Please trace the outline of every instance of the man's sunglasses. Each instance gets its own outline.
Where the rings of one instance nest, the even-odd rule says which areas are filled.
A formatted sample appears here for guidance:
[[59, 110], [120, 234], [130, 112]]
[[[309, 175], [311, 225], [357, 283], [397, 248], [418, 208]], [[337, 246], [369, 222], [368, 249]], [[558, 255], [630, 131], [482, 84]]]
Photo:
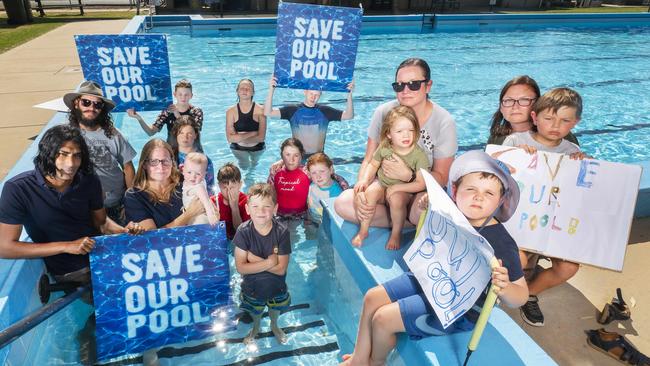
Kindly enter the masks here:
[[82, 98], [80, 98], [80, 104], [84, 107], [89, 107], [92, 105], [94, 109], [101, 110], [104, 106], [104, 102], [100, 100], [101, 101], [92, 101], [88, 99]]
[[394, 91], [397, 92], [402, 92], [405, 88], [406, 87], [412, 91], [416, 91], [420, 89], [423, 82], [424, 83], [425, 83], [429, 80], [415, 80], [404, 83], [405, 82], [395, 82], [391, 84]]

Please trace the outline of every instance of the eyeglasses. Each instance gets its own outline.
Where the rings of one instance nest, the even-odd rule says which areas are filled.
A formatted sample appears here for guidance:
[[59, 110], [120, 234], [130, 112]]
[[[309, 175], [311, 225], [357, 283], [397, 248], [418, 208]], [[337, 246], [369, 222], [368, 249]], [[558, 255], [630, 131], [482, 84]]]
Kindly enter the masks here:
[[507, 98], [509, 99], [505, 99], [501, 100], [501, 105], [504, 107], [511, 107], [515, 105], [515, 103], [523, 107], [529, 106], [537, 99], [535, 98], [527, 98], [513, 99]]
[[405, 88], [406, 87], [412, 91], [416, 91], [420, 89], [423, 82], [424, 83], [425, 83], [429, 80], [415, 80], [404, 83], [405, 82], [395, 82], [391, 84], [394, 91], [397, 92], [402, 92]]
[[104, 102], [100, 100], [101, 101], [92, 101], [88, 99], [82, 98], [80, 98], [80, 102], [83, 107], [89, 107], [92, 105], [94, 109], [101, 110], [104, 106]]
[[172, 165], [172, 161], [169, 159], [148, 159], [144, 161], [150, 166], [153, 167], [159, 166], [157, 165], [161, 164], [165, 167], [168, 167]]

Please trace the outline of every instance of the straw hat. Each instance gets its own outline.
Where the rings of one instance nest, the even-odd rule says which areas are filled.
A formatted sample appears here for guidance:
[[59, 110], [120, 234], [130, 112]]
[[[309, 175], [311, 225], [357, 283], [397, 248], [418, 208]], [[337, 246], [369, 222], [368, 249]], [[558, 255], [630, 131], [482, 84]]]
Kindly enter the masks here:
[[64, 103], [70, 110], [74, 110], [74, 101], [79, 97], [83, 95], [90, 95], [95, 96], [100, 98], [104, 101], [107, 112], [111, 110], [115, 107], [115, 103], [110, 99], [104, 97], [103, 92], [99, 84], [93, 81], [83, 81], [78, 87], [75, 92], [65, 94], [63, 98]]
[[450, 169], [449, 178], [448, 189], [451, 189], [453, 181], [455, 182], [464, 175], [476, 172], [484, 172], [491, 173], [498, 177], [502, 184], [505, 192], [501, 200], [502, 202], [495, 212], [494, 217], [502, 223], [511, 218], [517, 207], [520, 196], [519, 186], [512, 177], [506, 165], [498, 160], [495, 159], [480, 149], [467, 152], [455, 159]]

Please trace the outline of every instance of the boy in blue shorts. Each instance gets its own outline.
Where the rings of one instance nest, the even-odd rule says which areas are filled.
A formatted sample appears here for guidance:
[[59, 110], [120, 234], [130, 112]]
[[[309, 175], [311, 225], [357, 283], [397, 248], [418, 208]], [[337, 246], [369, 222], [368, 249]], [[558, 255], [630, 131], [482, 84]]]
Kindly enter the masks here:
[[260, 322], [263, 311], [268, 306], [272, 332], [279, 343], [286, 343], [287, 337], [277, 323], [281, 311], [288, 309], [290, 302], [290, 296], [288, 292], [285, 279], [291, 248], [289, 232], [286, 226], [274, 219], [278, 207], [274, 189], [270, 184], [255, 184], [249, 189], [246, 210], [250, 216], [250, 220], [239, 226], [233, 239], [236, 269], [242, 275], [243, 279], [241, 286], [241, 309], [249, 313], [253, 319], [253, 328], [243, 342], [249, 344], [253, 342], [259, 330]]
[[[496, 257], [500, 262], [500, 266], [493, 269], [491, 282], [495, 285], [498, 296], [501, 301], [514, 308], [523, 305], [528, 297], [528, 291], [519, 259], [517, 245], [501, 223], [508, 220], [514, 214], [519, 198], [519, 190], [517, 184], [503, 165], [482, 151], [470, 151], [457, 158], [451, 166], [448, 185], [452, 190], [452, 198], [473, 227], [492, 245]], [[411, 338], [418, 339], [434, 335], [442, 335], [472, 329], [478, 317], [477, 307], [482, 307], [489, 285], [471, 310], [445, 330], [427, 301], [423, 291], [412, 273], [408, 272], [396, 278], [369, 290], [365, 296], [354, 353], [344, 356], [344, 365], [384, 365], [388, 354], [395, 346], [397, 333], [406, 332]], [[426, 194], [419, 202], [419, 206], [428, 205]]]

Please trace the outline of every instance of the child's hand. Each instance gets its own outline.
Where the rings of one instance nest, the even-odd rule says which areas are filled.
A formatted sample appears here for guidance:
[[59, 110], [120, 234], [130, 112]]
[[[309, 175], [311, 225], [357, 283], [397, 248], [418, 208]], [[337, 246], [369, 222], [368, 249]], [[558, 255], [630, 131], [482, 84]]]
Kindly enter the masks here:
[[234, 182], [229, 185], [227, 189], [227, 197], [229, 205], [229, 206], [234, 207], [238, 207], [239, 199], [239, 193], [241, 189], [242, 183], [240, 182]]
[[356, 183], [354, 187], [354, 193], [357, 194], [361, 192], [365, 192], [368, 186], [368, 183], [366, 182], [360, 181]]
[[284, 168], [284, 162], [281, 160], [272, 164], [269, 171], [271, 175], [277, 174], [277, 172]]
[[[273, 268], [274, 267], [279, 263], [278, 256], [277, 252], [273, 253], [275, 254], [268, 255], [270, 256], [265, 260], [269, 262], [269, 268]], [[275, 249], [277, 250], [277, 248]]]
[[269, 84], [270, 89], [272, 89], [276, 87], [277, 85], [277, 79], [274, 74], [273, 74], [270, 79]]
[[526, 151], [528, 154], [532, 155], [536, 153], [537, 151], [538, 150], [534, 147], [529, 145], [523, 144], [516, 146]]
[[347, 89], [349, 93], [352, 93], [354, 89], [355, 84], [353, 79], [353, 81], [352, 81], [347, 85]]
[[138, 114], [135, 110], [134, 108], [129, 108], [128, 110], [127, 108], [127, 113], [129, 117], [135, 118], [139, 115]]
[[171, 104], [168, 108], [168, 110], [171, 114], [172, 112], [176, 118], [180, 118], [181, 116], [181, 115], [177, 108], [175, 104]]
[[569, 155], [570, 159], [575, 160], [582, 160], [586, 158], [591, 158], [591, 157], [584, 153], [579, 151], [580, 152], [576, 152], [572, 153]]
[[124, 228], [126, 233], [133, 235], [137, 235], [143, 233], [145, 230], [139, 223], [130, 221]]
[[499, 293], [510, 285], [510, 282], [507, 268], [503, 266], [502, 260], [499, 259], [499, 266], [492, 269], [492, 283], [495, 287], [494, 288], [494, 292], [498, 295]]
[[255, 255], [249, 251], [247, 251], [247, 262], [252, 263], [256, 263], [262, 261], [266, 260], [262, 258]]
[[428, 193], [426, 193], [418, 200], [417, 205], [417, 207], [422, 210], [426, 210], [428, 207], [429, 206]]
[[214, 227], [215, 226], [219, 223], [219, 218], [220, 220], [218, 213], [212, 212], [212, 213], [208, 215], [208, 221], [210, 225], [210, 226]]

